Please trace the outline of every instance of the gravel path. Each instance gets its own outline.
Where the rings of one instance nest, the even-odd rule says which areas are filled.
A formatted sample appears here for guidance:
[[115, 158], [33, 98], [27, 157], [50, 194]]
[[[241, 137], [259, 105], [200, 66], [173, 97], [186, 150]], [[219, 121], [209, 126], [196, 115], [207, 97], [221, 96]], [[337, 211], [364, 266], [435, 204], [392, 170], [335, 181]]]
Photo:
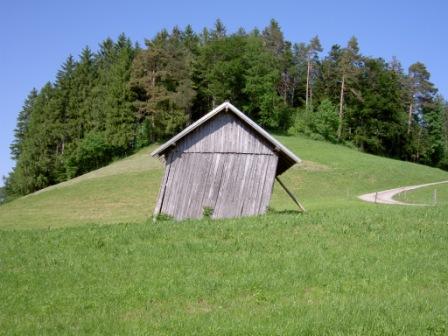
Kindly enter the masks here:
[[448, 181], [440, 181], [442, 182], [437, 182], [418, 185], [401, 187], [382, 191], [364, 194], [357, 197], [362, 200], [367, 202], [384, 204], [403, 205], [415, 205], [424, 206], [428, 204], [415, 204], [407, 203], [399, 201], [393, 199], [393, 197], [402, 192], [416, 189], [428, 186], [440, 184], [444, 183], [448, 183]]

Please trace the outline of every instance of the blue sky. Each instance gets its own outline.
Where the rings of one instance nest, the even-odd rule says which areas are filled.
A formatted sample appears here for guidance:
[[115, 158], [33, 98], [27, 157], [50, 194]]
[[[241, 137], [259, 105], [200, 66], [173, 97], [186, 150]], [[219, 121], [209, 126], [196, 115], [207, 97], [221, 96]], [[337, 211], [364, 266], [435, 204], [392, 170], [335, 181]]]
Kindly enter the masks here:
[[47, 80], [53, 80], [58, 69], [69, 54], [78, 55], [83, 47], [88, 45], [95, 50], [98, 44], [107, 37], [116, 38], [122, 31], [139, 43], [152, 36], [162, 28], [171, 28], [175, 25], [183, 27], [190, 22], [196, 31], [205, 26], [211, 27], [217, 18], [221, 18], [230, 33], [241, 27], [249, 30], [255, 27], [264, 28], [273, 17], [279, 22], [287, 39], [296, 42], [307, 41], [316, 34], [320, 37], [326, 53], [333, 43], [344, 44], [353, 35], [358, 37], [362, 54], [382, 57], [389, 61], [393, 55], [400, 60], [405, 68], [417, 61], [425, 63], [432, 75], [432, 79], [444, 97], [448, 99], [448, 82], [447, 57], [448, 27], [446, 20], [448, 1], [439, 0], [413, 1], [378, 0], [374, 1], [331, 1], [327, 0], [315, 1], [245, 1], [241, 0], [213, 1], [180, 1], [176, 0], [164, 1], [97, 1], [93, 0], [61, 1], [1, 1], [0, 8], [0, 30], [2, 34], [0, 53], [0, 176], [7, 174], [14, 164], [10, 159], [9, 150], [17, 115], [26, 96], [33, 87], [40, 88]]

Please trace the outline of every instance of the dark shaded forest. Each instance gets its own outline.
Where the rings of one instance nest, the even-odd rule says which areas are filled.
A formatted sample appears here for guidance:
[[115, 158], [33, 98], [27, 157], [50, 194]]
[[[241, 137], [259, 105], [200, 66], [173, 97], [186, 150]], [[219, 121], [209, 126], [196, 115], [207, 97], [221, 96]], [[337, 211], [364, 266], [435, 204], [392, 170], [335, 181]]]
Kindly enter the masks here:
[[430, 81], [430, 74], [424, 64], [416, 62], [405, 71], [397, 59], [387, 60], [362, 55], [357, 39], [353, 36], [347, 43], [332, 46], [327, 54], [323, 55], [323, 49], [317, 36], [306, 42], [295, 43], [285, 40], [279, 24], [273, 19], [265, 29], [246, 32], [243, 28], [230, 35], [221, 21], [217, 20], [213, 28], [195, 32], [190, 26], [161, 31], [141, 47], [123, 34], [115, 41], [109, 38], [103, 41], [95, 53], [86, 46], [78, 58], [69, 56], [58, 72], [55, 80], [30, 92], [18, 116], [11, 154], [17, 165], [5, 180], [6, 200], [12, 199], [96, 169], [152, 143], [162, 142], [227, 99], [263, 127], [273, 132], [305, 135], [354, 147], [366, 152], [448, 169], [448, 104]]

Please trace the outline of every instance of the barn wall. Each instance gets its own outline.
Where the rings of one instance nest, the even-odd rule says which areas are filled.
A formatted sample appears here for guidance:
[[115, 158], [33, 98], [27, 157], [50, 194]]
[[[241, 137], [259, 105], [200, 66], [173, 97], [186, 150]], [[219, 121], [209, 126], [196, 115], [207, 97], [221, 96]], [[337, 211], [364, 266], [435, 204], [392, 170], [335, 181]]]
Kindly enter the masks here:
[[266, 154], [273, 154], [272, 145], [258, 135], [239, 118], [232, 113], [219, 113], [208, 122], [200, 126], [187, 136], [180, 141], [176, 146], [176, 150], [180, 152], [201, 153], [243, 153]]
[[162, 213], [170, 215], [177, 219], [194, 218], [201, 218], [205, 207], [213, 208], [213, 218], [219, 218], [245, 216], [260, 214], [265, 212], [271, 196], [278, 159], [277, 155], [226, 153], [204, 153], [188, 152], [186, 153], [174, 153], [167, 161], [167, 168], [164, 179], [161, 192], [159, 196], [158, 205]]
[[166, 169], [155, 211], [156, 214], [160, 212], [173, 216], [177, 219], [194, 218], [199, 218], [203, 216], [204, 208], [213, 208], [213, 218], [235, 217], [261, 214], [265, 212], [270, 199], [278, 162], [278, 157], [269, 144], [249, 127], [239, 118], [232, 113], [223, 113], [217, 115], [180, 140], [166, 155]]

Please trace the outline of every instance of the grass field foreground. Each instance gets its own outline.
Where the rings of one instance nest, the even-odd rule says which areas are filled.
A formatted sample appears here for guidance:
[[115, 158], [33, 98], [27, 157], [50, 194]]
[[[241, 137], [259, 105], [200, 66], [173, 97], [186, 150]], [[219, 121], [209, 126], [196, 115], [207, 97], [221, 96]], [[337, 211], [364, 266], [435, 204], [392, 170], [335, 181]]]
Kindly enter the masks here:
[[363, 208], [349, 207], [327, 211], [318, 210], [302, 215], [272, 213], [266, 216], [236, 220], [170, 222], [89, 226], [52, 230], [2, 232], [0, 252], [0, 330], [13, 334], [137, 334], [170, 335], [178, 334], [229, 335], [251, 334], [266, 335], [328, 334], [353, 335], [420, 335], [424, 334], [443, 335], [448, 331], [448, 248], [447, 207], [417, 208], [371, 206]]
[[358, 194], [402, 186], [448, 179], [448, 174], [438, 169], [367, 155], [348, 148], [295, 137], [278, 137], [305, 161], [281, 177], [309, 210], [304, 214], [291, 211], [295, 207], [284, 192], [275, 185], [270, 211], [264, 216], [230, 220], [152, 221], [148, 219], [153, 207], [162, 175], [162, 164], [148, 156], [150, 148], [99, 170], [0, 207], [0, 334], [26, 334], [64, 335], [68, 334], [191, 335], [446, 335], [448, 331], [448, 206], [425, 207], [391, 206], [364, 203], [356, 199]]

